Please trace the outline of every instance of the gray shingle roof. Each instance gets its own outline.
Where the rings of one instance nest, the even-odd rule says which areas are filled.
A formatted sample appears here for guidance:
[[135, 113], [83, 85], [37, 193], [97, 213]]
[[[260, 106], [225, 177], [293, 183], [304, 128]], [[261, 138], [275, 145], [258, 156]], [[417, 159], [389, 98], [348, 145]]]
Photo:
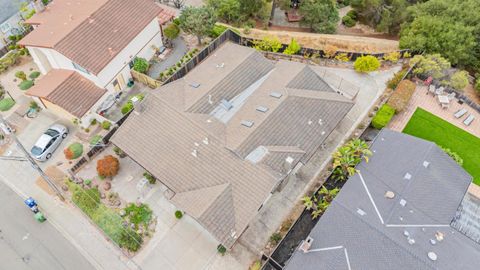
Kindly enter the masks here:
[[[112, 138], [113, 142], [170, 188], [175, 194], [172, 199], [176, 205], [194, 217], [227, 247], [231, 247], [237, 238], [241, 234], [279, 180], [283, 177], [300, 161], [306, 161], [344, 117], [354, 103], [332, 91], [315, 91], [287, 88], [287, 83], [304, 70], [305, 64], [283, 61], [274, 64], [252, 49], [230, 43], [226, 43], [183, 78], [154, 91], [144, 99], [144, 111], [135, 111]], [[232, 108], [224, 113], [231, 114], [228, 120], [222, 122], [211, 112], [219, 108], [222, 98], [232, 103]], [[266, 155], [256, 163], [245, 159], [248, 154], [259, 147], [267, 149]], [[275, 98], [270, 96], [271, 91], [282, 91], [282, 98]], [[267, 112], [259, 112], [256, 108], [261, 105], [268, 108]], [[247, 120], [254, 124], [250, 127], [240, 124]], [[189, 86], [193, 82], [201, 84], [197, 88]]]
[[288, 83], [287, 87], [290, 88], [303, 89], [307, 90], [320, 91], [334, 92], [334, 90], [308, 66], [305, 66], [303, 70], [299, 73]]
[[[309, 235], [314, 239], [309, 252], [297, 250], [287, 264], [286, 270], [333, 269], [346, 269], [343, 262], [331, 258], [323, 251], [314, 251], [317, 249], [340, 246], [347, 250], [350, 269], [358, 269], [381, 270], [385, 269], [400, 270], [423, 269], [462, 269], [469, 270], [477, 269], [480, 264], [480, 246], [451, 227], [450, 224], [472, 178], [447, 155], [432, 143], [407, 135], [384, 129], [380, 133], [372, 145], [373, 156], [368, 164], [363, 162], [357, 168], [361, 172], [350, 178]], [[433, 252], [438, 256], [436, 261], [429, 260], [427, 253]], [[392, 200], [385, 197], [386, 191], [393, 191], [395, 196]], [[440, 231], [444, 236], [443, 241], [437, 241], [435, 234]], [[411, 180], [403, 178], [407, 171], [411, 174]], [[413, 245], [409, 243], [406, 234], [414, 241]], [[400, 204], [401, 199], [406, 201], [405, 207]], [[422, 164], [426, 159], [429, 163], [427, 167]], [[360, 216], [359, 209], [365, 213]], [[433, 238], [435, 244], [430, 243]]]

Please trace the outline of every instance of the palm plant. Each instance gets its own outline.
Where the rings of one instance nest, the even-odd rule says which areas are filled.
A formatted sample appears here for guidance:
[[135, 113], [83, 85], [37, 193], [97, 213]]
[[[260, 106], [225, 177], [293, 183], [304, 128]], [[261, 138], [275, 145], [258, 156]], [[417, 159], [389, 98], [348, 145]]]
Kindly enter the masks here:
[[355, 168], [356, 165], [360, 163], [363, 159], [368, 163], [369, 158], [372, 154], [368, 147], [367, 143], [365, 141], [358, 139], [353, 139], [341, 147], [332, 155], [333, 159], [333, 169], [334, 167], [333, 175], [336, 180], [344, 181], [350, 176], [354, 175], [357, 171]]
[[306, 196], [302, 198], [302, 199], [307, 210], [313, 210], [311, 214], [313, 219], [315, 219], [325, 212], [328, 207], [338, 193], [340, 189], [336, 188], [329, 190], [323, 185], [317, 195], [314, 194], [312, 197]]

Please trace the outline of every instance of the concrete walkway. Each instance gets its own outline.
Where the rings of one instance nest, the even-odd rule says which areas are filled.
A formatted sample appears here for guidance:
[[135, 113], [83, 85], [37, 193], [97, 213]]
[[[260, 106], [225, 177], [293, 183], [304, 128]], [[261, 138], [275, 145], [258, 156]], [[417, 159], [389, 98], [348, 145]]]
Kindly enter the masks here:
[[158, 78], [159, 74], [164, 71], [173, 66], [180, 60], [181, 60], [183, 56], [187, 53], [188, 49], [186, 45], [184, 40], [180, 37], [179, 37], [172, 41], [173, 45], [173, 48], [169, 55], [162, 61], [157, 63], [151, 64], [153, 65], [149, 68], [148, 75], [153, 78]]

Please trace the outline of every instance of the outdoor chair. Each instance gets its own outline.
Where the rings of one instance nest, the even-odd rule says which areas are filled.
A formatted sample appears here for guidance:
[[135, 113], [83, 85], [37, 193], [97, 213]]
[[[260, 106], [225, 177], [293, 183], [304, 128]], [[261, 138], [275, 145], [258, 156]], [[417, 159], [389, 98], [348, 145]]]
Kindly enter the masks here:
[[454, 117], [458, 119], [459, 118], [460, 118], [466, 114], [468, 112], [467, 109], [463, 108], [459, 110], [454, 114]]
[[429, 85], [427, 94], [430, 93], [433, 95], [435, 95], [436, 88], [435, 85], [431, 84], [432, 85]]
[[468, 126], [472, 123], [475, 118], [471, 113], [464, 121], [463, 123], [467, 126]]
[[435, 90], [435, 95], [442, 95], [444, 91], [444, 87], [439, 87], [439, 88]]
[[453, 92], [447, 95], [447, 96], [450, 102], [451, 101], [455, 98], [455, 95], [456, 97], [455, 92]]

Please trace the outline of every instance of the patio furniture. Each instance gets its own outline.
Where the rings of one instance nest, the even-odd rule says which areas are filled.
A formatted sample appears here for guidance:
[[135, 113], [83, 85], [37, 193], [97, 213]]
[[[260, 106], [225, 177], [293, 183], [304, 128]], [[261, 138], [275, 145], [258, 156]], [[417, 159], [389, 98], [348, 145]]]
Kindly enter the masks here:
[[444, 109], [449, 107], [450, 99], [449, 101], [448, 96], [444, 95], [438, 95], [437, 97], [441, 105]]
[[435, 91], [436, 89], [435, 85], [431, 84], [432, 85], [429, 85], [427, 94], [430, 93], [433, 95], [435, 95]]
[[467, 126], [468, 126], [472, 123], [475, 118], [471, 113], [464, 121], [463, 123]]
[[435, 95], [442, 95], [444, 91], [445, 88], [443, 87], [439, 87], [439, 88], [435, 90]]
[[455, 92], [453, 92], [447, 95], [447, 96], [450, 102], [451, 101], [455, 98], [455, 95], [456, 97]]
[[467, 109], [463, 108], [459, 110], [454, 114], [454, 117], [458, 119], [459, 118], [460, 118], [465, 115], [468, 111]]

